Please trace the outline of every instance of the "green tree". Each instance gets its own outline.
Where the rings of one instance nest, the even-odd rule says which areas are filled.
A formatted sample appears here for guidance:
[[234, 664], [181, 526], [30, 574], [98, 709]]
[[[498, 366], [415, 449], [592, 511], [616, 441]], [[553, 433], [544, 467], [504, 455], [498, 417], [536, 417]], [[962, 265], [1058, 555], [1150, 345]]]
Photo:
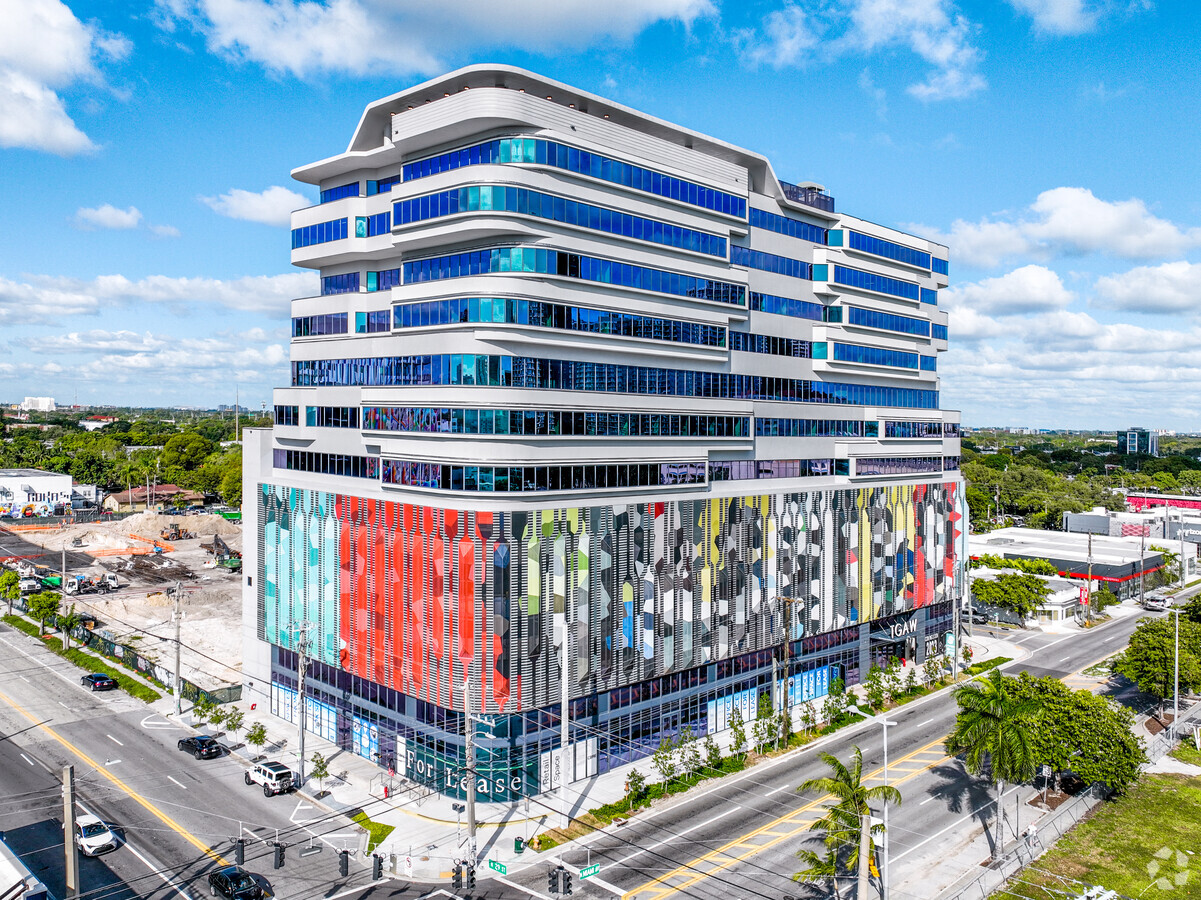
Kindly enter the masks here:
[[209, 723], [220, 732], [223, 726], [228, 720], [230, 709], [220, 705], [215, 705], [211, 712], [209, 713], [208, 718]]
[[907, 667], [907, 675], [905, 681], [905, 686], [904, 690], [907, 695], [911, 695], [917, 693], [918, 687], [917, 666], [914, 664]]
[[774, 714], [769, 690], [760, 690], [757, 703], [756, 718], [752, 729], [756, 752], [764, 753], [774, 738], [775, 728]]
[[244, 719], [244, 711], [236, 706], [231, 706], [226, 715], [225, 726], [230, 733], [237, 737], [237, 733], [243, 727]]
[[262, 748], [267, 743], [267, 733], [264, 725], [260, 722], [254, 722], [247, 731], [246, 743], [254, 749], [256, 754], [260, 753]]
[[668, 785], [677, 772], [677, 763], [674, 744], [671, 737], [664, 735], [652, 756], [652, 764], [659, 773], [665, 792]]
[[1133, 733], [1134, 717], [1130, 709], [1084, 689], [1073, 691], [1056, 678], [1046, 676], [1037, 678], [1024, 671], [1009, 684], [1014, 697], [1036, 703], [1039, 709], [1025, 723], [1036, 763], [1050, 766], [1057, 778], [1069, 770], [1087, 784], [1102, 783], [1111, 791], [1122, 793], [1139, 778], [1140, 766], [1147, 761], [1141, 742]]
[[747, 750], [747, 738], [744, 721], [739, 708], [735, 705], [729, 718], [729, 726], [731, 733], [731, 749], [736, 756], [742, 756]]
[[194, 702], [191, 713], [194, 722], [199, 725], [203, 725], [210, 720], [217, 707], [213, 700], [206, 695], [202, 695]]
[[885, 692], [883, 672], [874, 662], [870, 667], [867, 675], [863, 682], [863, 686], [867, 702], [874, 709], [878, 709], [884, 706], [885, 700]]
[[1101, 613], [1105, 608], [1116, 605], [1120, 602], [1114, 593], [1107, 588], [1103, 587], [1092, 593], [1092, 609], [1093, 613]]
[[956, 724], [945, 745], [948, 755], [964, 755], [967, 770], [973, 774], [984, 774], [987, 770], [990, 780], [997, 784], [997, 808], [998, 814], [997, 849], [1004, 845], [1004, 834], [1000, 824], [1003, 816], [1002, 799], [1005, 782], [1021, 783], [1033, 777], [1036, 761], [1028, 728], [1030, 719], [1039, 711], [1038, 700], [1018, 696], [1013, 687], [1014, 679], [1006, 678], [998, 669], [992, 669], [987, 676], [956, 687], [954, 694], [958, 705]]
[[5, 570], [0, 575], [0, 599], [7, 602], [9, 615], [13, 614], [13, 604], [20, 595], [19, 582], [19, 577], [16, 572], [9, 570]]
[[213, 445], [201, 435], [194, 432], [184, 432], [173, 436], [168, 439], [163, 447], [162, 458], [163, 465], [170, 467], [175, 466], [189, 471], [198, 467], [213, 450]]
[[[880, 801], [900, 806], [902, 798], [896, 787], [880, 785], [868, 788], [863, 782], [862, 752], [855, 746], [850, 767], [831, 754], [823, 752], [819, 757], [830, 769], [829, 775], [806, 780], [798, 787], [799, 792], [816, 791], [831, 797], [824, 805], [825, 814], [810, 826], [810, 830], [823, 833], [827, 849], [835, 852], [846, 872], [857, 874], [859, 900], [868, 900], [868, 859], [871, 843], [871, 801]], [[807, 880], [805, 871], [797, 874], [798, 879]]]
[[[1113, 669], [1137, 684], [1139, 689], [1158, 698], [1162, 704], [1165, 699], [1174, 695], [1175, 686], [1176, 636], [1176, 623], [1170, 618], [1142, 619], [1131, 637], [1128, 647], [1114, 663]], [[1191, 692], [1201, 685], [1201, 625], [1183, 617], [1179, 624], [1179, 684], [1181, 692]]]
[[923, 679], [927, 687], [932, 687], [937, 683], [941, 683], [943, 679], [944, 657], [940, 655], [931, 653], [927, 655], [923, 665]]
[[829, 691], [822, 705], [822, 712], [823, 720], [833, 725], [838, 723], [846, 714], [850, 700], [847, 694], [844, 681], [840, 678], [836, 678], [831, 681]]
[[891, 657], [886, 666], [883, 679], [886, 698], [889, 703], [894, 703], [900, 698], [903, 688], [900, 672], [901, 668], [899, 662], [896, 657]]
[[76, 610], [76, 605], [72, 604], [66, 611], [58, 616], [58, 626], [61, 633], [64, 651], [70, 647], [71, 632], [82, 623], [82, 617]]
[[40, 634], [44, 634], [47, 620], [57, 616], [60, 608], [61, 598], [59, 594], [49, 591], [42, 591], [31, 596], [28, 602], [29, 613], [40, 622]]
[[627, 809], [632, 811], [634, 805], [641, 796], [645, 793], [646, 787], [646, 778], [637, 769], [633, 769], [629, 774], [626, 780], [627, 784]]
[[1050, 591], [1046, 582], [1032, 574], [1001, 573], [996, 579], [980, 579], [972, 581], [972, 593], [976, 602], [1010, 610], [1025, 619], [1034, 613], [1044, 602]]
[[720, 747], [711, 735], [707, 735], [703, 745], [705, 764], [706, 768], [713, 772], [720, 772], [722, 768], [722, 757]]
[[801, 705], [801, 710], [800, 714], [802, 727], [805, 731], [806, 736], [810, 734], [817, 724], [817, 717], [813, 702], [806, 702]]
[[330, 773], [328, 760], [319, 752], [315, 752], [310, 759], [310, 768], [309, 777], [318, 780], [320, 791], [324, 794], [324, 780], [329, 777]]

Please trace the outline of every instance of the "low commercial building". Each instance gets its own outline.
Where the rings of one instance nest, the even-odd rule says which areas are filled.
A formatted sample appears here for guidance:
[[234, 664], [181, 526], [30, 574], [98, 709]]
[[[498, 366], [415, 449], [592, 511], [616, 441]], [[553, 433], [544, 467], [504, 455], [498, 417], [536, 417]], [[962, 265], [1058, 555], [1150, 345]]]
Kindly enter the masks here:
[[25, 515], [40, 515], [60, 504], [70, 504], [72, 496], [72, 480], [70, 475], [28, 468], [0, 469], [0, 517], [19, 517]]
[[[996, 616], [1002, 621], [1017, 624], [1059, 625], [1070, 621], [1078, 615], [1081, 609], [1081, 603], [1086, 593], [1084, 585], [1063, 577], [1053, 576], [1036, 576], [1047, 584], [1049, 591], [1044, 603], [1023, 623], [1017, 614], [982, 603], [972, 594], [973, 606]], [[1010, 571], [983, 567], [972, 569], [972, 586], [983, 580], [993, 580]]]
[[1094, 591], [1106, 586], [1120, 600], [1137, 599], [1140, 591], [1140, 578], [1145, 578], [1164, 566], [1163, 554], [1148, 545], [1142, 550], [1138, 539], [1021, 528], [1005, 528], [984, 534], [971, 534], [969, 540], [969, 552], [974, 560], [988, 554], [1010, 559], [1047, 560], [1058, 569], [1060, 576], [1086, 583], [1091, 574]]
[[204, 495], [172, 484], [159, 484], [161, 485], [141, 486], [107, 496], [102, 504], [105, 509], [114, 512], [134, 512], [148, 510], [158, 510], [168, 506], [199, 506], [204, 504]]

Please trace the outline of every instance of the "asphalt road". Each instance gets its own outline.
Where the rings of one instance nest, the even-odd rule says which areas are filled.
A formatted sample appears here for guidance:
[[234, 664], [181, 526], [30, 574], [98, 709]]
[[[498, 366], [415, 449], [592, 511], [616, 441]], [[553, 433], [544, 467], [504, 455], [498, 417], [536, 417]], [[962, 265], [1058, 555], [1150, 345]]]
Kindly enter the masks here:
[[[352, 861], [349, 878], [339, 877], [337, 849], [357, 847], [357, 837], [348, 823], [290, 794], [266, 798], [259, 787], [244, 785], [244, 765], [231, 756], [199, 761], [177, 750], [176, 741], [191, 732], [149, 711], [144, 704], [118, 691], [94, 694], [79, 685], [80, 671], [18, 631], [0, 625], [0, 799], [5, 835], [16, 852], [30, 857], [55, 897], [62, 897], [62, 831], [61, 767], [74, 764], [79, 804], [121, 830], [122, 846], [100, 858], [81, 861], [85, 889], [95, 898], [122, 900], [125, 896], [198, 898], [208, 894], [206, 874], [223, 861], [233, 862], [232, 837], [246, 837], [246, 868], [260, 875], [280, 898], [300, 900], [358, 892], [371, 881], [362, 857]], [[274, 871], [272, 840], [287, 843], [285, 867]], [[300, 856], [310, 844], [322, 850]], [[126, 894], [112, 886], [124, 883]]]
[[[232, 861], [230, 840], [241, 828], [248, 839], [246, 867], [268, 879], [277, 896], [291, 900], [353, 896], [451, 896], [448, 886], [371, 883], [362, 861], [356, 860], [349, 879], [339, 878], [335, 848], [355, 843], [345, 824], [293, 796], [270, 798], [242, 783], [244, 767], [233, 758], [197, 762], [176, 750], [175, 741], [187, 732], [122, 694], [92, 695], [78, 685], [79, 671], [19, 633], [0, 625], [0, 734], [0, 808], [7, 837], [58, 897], [53, 872], [61, 870], [61, 802], [56, 775], [67, 761], [75, 764], [81, 804], [123, 830], [124, 845], [99, 859], [82, 861], [85, 896], [105, 900], [137, 896], [198, 898], [206, 892], [205, 876], [221, 856]], [[545, 871], [559, 858], [573, 871], [598, 863], [600, 873], [585, 881], [575, 876], [576, 893], [626, 895], [652, 900], [678, 894], [703, 900], [774, 900], [800, 892], [790, 877], [800, 866], [794, 855], [820, 810], [816, 795], [796, 792], [802, 780], [826, 774], [818, 750], [846, 759], [853, 744], [862, 747], [868, 778], [879, 780], [883, 759], [880, 724], [869, 722], [843, 730], [819, 743], [711, 784], [653, 812], [579, 842], [561, 854], [529, 854], [529, 862], [500, 878], [480, 879], [474, 898], [548, 897]], [[991, 819], [992, 789], [942, 753], [942, 741], [953, 723], [955, 703], [945, 691], [890, 712], [889, 775], [905, 799], [890, 820], [894, 885], [906, 866], [920, 866], [956, 829], [981, 828]], [[1027, 661], [1005, 669], [1064, 677], [1123, 648], [1138, 619], [1131, 617], [1068, 636], [1019, 631], [1005, 636], [1033, 654]], [[270, 868], [275, 831], [289, 845], [284, 869]], [[298, 851], [310, 842], [325, 849], [302, 859]]]

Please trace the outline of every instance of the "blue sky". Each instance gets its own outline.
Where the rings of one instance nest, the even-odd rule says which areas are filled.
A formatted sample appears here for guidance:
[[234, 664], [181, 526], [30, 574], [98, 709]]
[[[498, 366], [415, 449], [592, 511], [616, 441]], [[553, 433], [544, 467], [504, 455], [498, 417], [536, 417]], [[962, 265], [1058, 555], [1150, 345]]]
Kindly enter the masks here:
[[1198, 189], [1201, 20], [1190, 3], [1143, 0], [823, 0], [810, 2], [691, 0], [453, 0], [424, 4], [361, 0], [147, 0], [143, 3], [0, 0], [0, 228], [1, 401], [48, 394], [62, 402], [209, 405], [232, 402], [235, 383], [245, 404], [258, 405], [287, 380], [288, 298], [314, 293], [315, 276], [290, 269], [287, 212], [316, 198], [311, 187], [290, 182], [290, 169], [343, 150], [366, 103], [454, 67], [483, 61], [517, 64], [768, 155], [782, 179], [820, 181], [851, 214], [944, 241], [951, 247], [951, 282], [939, 302], [951, 312], [951, 349], [940, 361], [944, 407], [962, 410], [965, 423], [1091, 428], [1146, 427], [1201, 431], [1195, 398], [1201, 385], [1201, 193]]

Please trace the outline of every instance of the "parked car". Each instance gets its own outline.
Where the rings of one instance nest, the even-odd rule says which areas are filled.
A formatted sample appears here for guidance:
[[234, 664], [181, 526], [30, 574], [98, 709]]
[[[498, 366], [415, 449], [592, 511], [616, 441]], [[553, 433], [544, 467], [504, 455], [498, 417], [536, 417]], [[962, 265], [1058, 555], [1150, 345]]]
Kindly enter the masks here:
[[291, 770], [282, 763], [270, 761], [255, 764], [246, 773], [244, 778], [247, 785], [262, 784], [264, 795], [269, 797], [278, 794], [288, 792], [294, 789], [293, 774]]
[[210, 894], [214, 897], [218, 896], [233, 900], [260, 900], [268, 895], [255, 877], [240, 866], [234, 865], [227, 865], [211, 873], [208, 878]]
[[179, 750], [191, 753], [197, 759], [209, 759], [221, 756], [223, 750], [219, 744], [213, 737], [201, 735], [181, 739], [176, 743]]
[[82, 686], [90, 688], [91, 692], [117, 689], [118, 685], [117, 681], [106, 674], [98, 673], [93, 673], [82, 677], [80, 682]]
[[81, 853], [89, 857], [94, 857], [104, 852], [115, 850], [117, 846], [116, 838], [110, 829], [97, 816], [86, 814], [76, 818], [74, 840]]
[[990, 621], [990, 617], [985, 611], [977, 609], [973, 607], [969, 607], [965, 611], [972, 623], [977, 624], [988, 624]]

